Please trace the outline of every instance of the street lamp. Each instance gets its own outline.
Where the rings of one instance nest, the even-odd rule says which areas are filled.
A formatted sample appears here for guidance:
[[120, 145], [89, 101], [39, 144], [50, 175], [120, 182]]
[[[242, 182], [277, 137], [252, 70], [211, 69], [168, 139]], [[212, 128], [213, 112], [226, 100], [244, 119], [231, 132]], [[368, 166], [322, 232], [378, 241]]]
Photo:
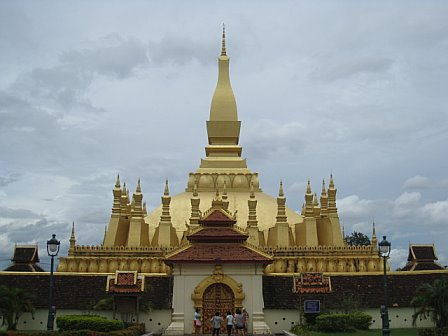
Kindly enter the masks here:
[[54, 261], [54, 257], [58, 254], [60, 246], [60, 241], [57, 240], [55, 234], [53, 234], [51, 239], [47, 241], [47, 252], [51, 259], [50, 283], [49, 296], [49, 308], [47, 326], [47, 330], [52, 331], [54, 328], [54, 322], [56, 311], [55, 306], [53, 306], [53, 296], [54, 280], [53, 275]]
[[387, 280], [387, 267], [386, 263], [391, 251], [391, 243], [386, 240], [386, 236], [383, 236], [383, 240], [377, 244], [379, 248], [378, 250], [379, 256], [383, 258], [384, 280], [384, 306], [381, 306], [381, 311], [380, 309], [382, 321], [382, 336], [389, 336], [390, 334], [389, 322], [388, 309], [388, 303]]

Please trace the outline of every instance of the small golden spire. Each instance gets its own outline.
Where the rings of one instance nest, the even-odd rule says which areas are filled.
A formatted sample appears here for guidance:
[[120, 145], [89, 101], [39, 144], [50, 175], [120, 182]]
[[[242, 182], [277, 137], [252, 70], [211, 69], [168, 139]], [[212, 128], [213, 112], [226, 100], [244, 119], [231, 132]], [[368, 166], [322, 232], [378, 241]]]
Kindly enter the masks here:
[[76, 242], [74, 230], [74, 220], [72, 223], [72, 228], [71, 235], [69, 240], [70, 244], [69, 251], [69, 255], [73, 255], [73, 252], [75, 248]]
[[105, 226], [104, 232], [103, 241], [102, 245], [104, 245], [106, 240], [107, 228], [107, 226]]
[[70, 240], [75, 239], [74, 226], [74, 220], [72, 223], [72, 227]]
[[139, 177], [137, 185], [136, 190], [137, 193], [141, 193], [140, 179]]
[[373, 218], [373, 227], [372, 232], [371, 247], [376, 251], [378, 248], [378, 243], [376, 233], [375, 222]]
[[126, 186], [126, 181], [124, 181], [122, 189], [122, 193], [125, 194], [126, 194], [126, 189], [127, 191]]
[[224, 181], [223, 186], [223, 200], [224, 198], [227, 199], [227, 192], [226, 181]]
[[226, 53], [225, 36], [225, 25], [223, 22], [223, 26], [222, 41], [222, 47], [221, 56], [227, 56]]
[[193, 191], [193, 197], [197, 197], [198, 196], [197, 185], [197, 181], [194, 182]]
[[146, 216], [147, 214], [147, 210], [146, 201], [144, 201], [143, 204], [142, 208], [143, 212], [143, 215]]
[[333, 176], [331, 172], [329, 186], [330, 189], [334, 189], [334, 185]]
[[166, 177], [166, 179], [164, 193], [165, 196], [169, 196], [168, 180]]
[[308, 179], [307, 187], [306, 192], [307, 194], [311, 194], [312, 192], [311, 193], [310, 179]]
[[314, 193], [313, 201], [313, 205], [316, 207], [318, 206], [318, 202], [317, 193]]
[[280, 181], [279, 196], [280, 197], [284, 197], [283, 184], [281, 179]]
[[322, 188], [321, 195], [326, 196], [326, 192], [325, 179], [323, 179], [322, 184]]
[[120, 188], [120, 182], [119, 175], [118, 173], [115, 186], [116, 188]]

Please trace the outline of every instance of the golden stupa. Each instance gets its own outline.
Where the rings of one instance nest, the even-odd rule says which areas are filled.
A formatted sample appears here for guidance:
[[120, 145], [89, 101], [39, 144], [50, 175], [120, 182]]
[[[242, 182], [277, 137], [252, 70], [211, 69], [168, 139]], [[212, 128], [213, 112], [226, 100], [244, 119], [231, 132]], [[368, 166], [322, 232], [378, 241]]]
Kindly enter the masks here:
[[327, 188], [323, 180], [319, 198], [313, 191], [309, 180], [305, 196], [305, 201], [300, 213], [287, 207], [281, 180], [278, 195], [275, 199], [261, 190], [258, 173], [251, 171], [242, 155], [242, 148], [239, 144], [241, 122], [238, 118], [236, 100], [231, 86], [229, 70], [229, 57], [226, 52], [225, 33], [223, 29], [221, 54], [218, 59], [219, 71], [217, 85], [212, 99], [209, 119], [207, 123], [208, 145], [205, 149], [206, 155], [195, 172], [189, 174], [185, 191], [171, 198], [166, 180], [161, 206], [147, 214], [139, 180], [131, 201], [127, 187], [117, 178], [113, 193], [113, 203], [111, 217], [101, 245], [91, 246], [76, 245], [73, 226], [68, 256], [59, 258], [58, 272], [71, 272], [112, 273], [118, 270], [130, 270], [145, 273], [159, 273], [170, 274], [170, 269], [163, 261], [166, 254], [189, 242], [184, 238], [199, 226], [200, 215], [209, 208], [218, 193], [226, 209], [236, 214], [237, 226], [249, 235], [248, 243], [274, 257], [274, 263], [265, 267], [265, 273], [330, 272], [374, 272], [382, 269], [382, 260], [378, 257], [377, 242], [374, 227], [370, 246], [347, 246], [344, 241], [336, 204], [336, 190], [332, 175]]

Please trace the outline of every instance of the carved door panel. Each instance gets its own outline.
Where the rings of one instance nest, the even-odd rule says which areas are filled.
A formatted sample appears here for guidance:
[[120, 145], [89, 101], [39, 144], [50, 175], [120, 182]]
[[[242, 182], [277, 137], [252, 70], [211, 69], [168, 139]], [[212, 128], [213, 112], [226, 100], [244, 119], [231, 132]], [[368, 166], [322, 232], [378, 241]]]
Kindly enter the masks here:
[[212, 326], [210, 320], [215, 314], [217, 312], [219, 312], [221, 317], [223, 317], [224, 321], [222, 325], [221, 332], [225, 334], [226, 332], [225, 319], [227, 311], [234, 312], [234, 295], [232, 289], [228, 286], [224, 284], [220, 283], [210, 285], [204, 292], [203, 299], [203, 333], [212, 333]]

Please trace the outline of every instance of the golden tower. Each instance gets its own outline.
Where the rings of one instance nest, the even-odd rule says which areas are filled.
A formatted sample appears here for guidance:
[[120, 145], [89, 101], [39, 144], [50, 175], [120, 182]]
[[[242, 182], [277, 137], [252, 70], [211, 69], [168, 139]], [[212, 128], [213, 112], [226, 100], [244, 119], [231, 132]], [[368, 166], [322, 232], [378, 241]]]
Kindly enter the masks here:
[[[331, 174], [328, 190], [323, 180], [320, 198], [312, 190], [309, 179], [304, 197], [305, 202], [300, 213], [286, 206], [286, 198], [281, 181], [277, 199], [261, 191], [258, 175], [247, 167], [246, 159], [242, 158], [242, 148], [239, 144], [241, 123], [238, 119], [237, 106], [230, 80], [230, 58], [227, 54], [225, 30], [223, 26], [221, 53], [218, 59], [218, 79], [211, 103], [209, 119], [206, 123], [209, 144], [205, 147], [205, 155], [196, 171], [189, 174], [185, 191], [173, 196], [169, 194], [167, 179], [159, 208], [147, 213], [139, 180], [131, 203], [126, 183], [121, 184], [119, 175], [112, 191], [113, 195], [112, 209], [103, 244], [95, 246], [77, 246], [73, 230], [68, 257], [61, 257], [58, 271], [79, 272], [113, 272], [124, 269], [148, 273], [170, 273], [170, 269], [163, 261], [166, 254], [185, 247], [188, 243], [186, 236], [196, 231], [202, 214], [209, 209], [217, 194], [222, 193], [221, 201], [224, 209], [235, 214], [236, 226], [249, 237], [247, 242], [273, 257], [274, 263], [265, 267], [265, 273], [301, 272], [306, 271], [335, 272], [356, 272], [375, 271], [381, 267], [381, 261], [377, 254], [376, 246], [348, 247], [344, 243], [336, 202], [337, 189]], [[376, 241], [375, 231], [371, 242]]]

